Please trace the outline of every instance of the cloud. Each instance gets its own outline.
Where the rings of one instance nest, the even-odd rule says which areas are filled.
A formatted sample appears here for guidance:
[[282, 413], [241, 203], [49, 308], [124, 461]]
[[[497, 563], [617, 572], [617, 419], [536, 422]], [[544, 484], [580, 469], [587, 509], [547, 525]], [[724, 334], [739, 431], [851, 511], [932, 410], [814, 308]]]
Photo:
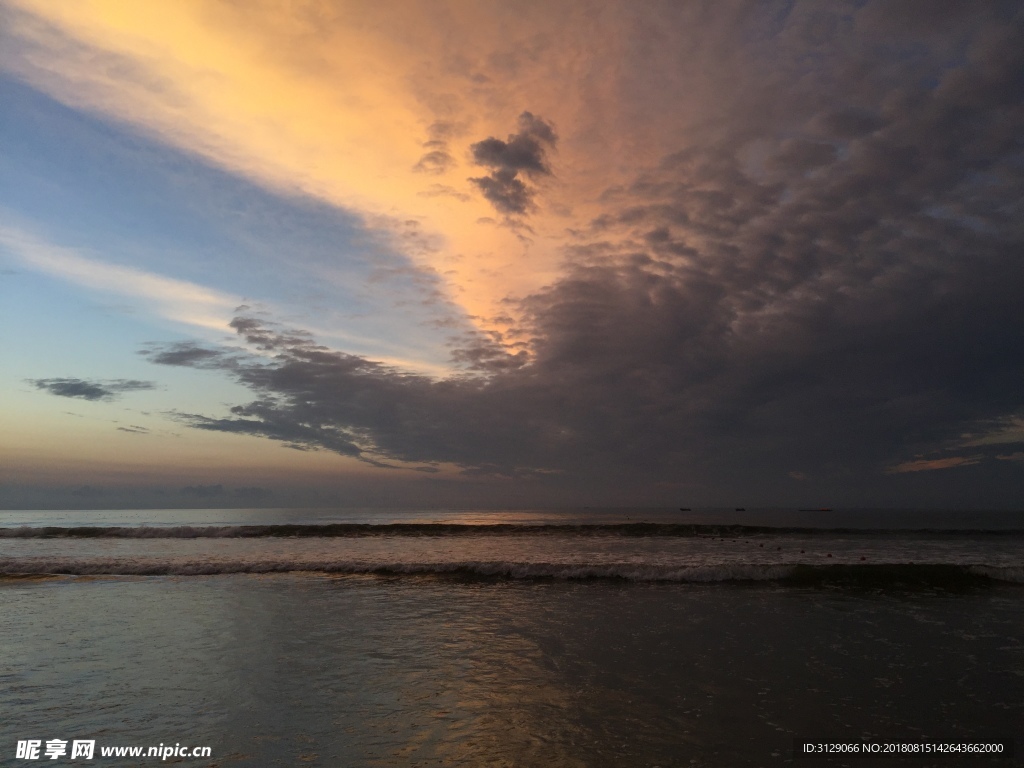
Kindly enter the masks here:
[[547, 150], [556, 146], [557, 137], [551, 125], [527, 111], [520, 115], [518, 124], [519, 132], [509, 135], [506, 142], [492, 136], [470, 146], [474, 163], [493, 169], [488, 176], [469, 179], [494, 206], [498, 212], [510, 215], [524, 215], [534, 208], [534, 190], [525, 184], [520, 175], [533, 179], [552, 174], [547, 159]]
[[212, 349], [199, 346], [192, 343], [177, 343], [163, 348], [151, 357], [152, 362], [165, 365], [197, 365], [203, 361], [224, 357], [225, 353], [221, 350]]
[[[515, 240], [501, 227], [483, 235], [475, 224], [486, 204], [476, 198], [456, 206], [454, 196], [423, 194], [425, 181], [448, 180], [461, 157], [452, 148], [468, 125], [484, 136], [494, 135], [519, 108], [509, 111], [504, 102], [521, 100], [490, 72], [489, 47], [519, 47], [520, 41], [535, 36], [538, 21], [549, 29], [546, 10], [530, 19], [500, 20], [482, 7], [469, 12], [456, 5], [409, 4], [398, 17], [384, 5], [345, 2], [331, 7], [323, 18], [308, 7], [268, 4], [248, 9], [206, 0], [173, 8], [158, 20], [150, 14], [73, 6], [60, 8], [35, 0], [18, 0], [7, 8], [0, 46], [0, 68], [70, 108], [94, 114], [288, 197], [309, 197], [369, 222], [420, 218], [427, 232], [447, 245], [442, 251], [407, 253], [410, 262], [445, 276], [439, 283], [449, 300], [459, 302], [468, 314], [488, 314], [514, 281], [532, 289], [540, 273], [557, 263], [557, 254], [537, 249], [515, 274], [504, 269], [499, 279], [486, 258]], [[453, 266], [449, 261], [452, 252], [470, 257]], [[461, 182], [458, 196], [471, 187]]]
[[839, 139], [853, 139], [873, 132], [881, 128], [884, 123], [878, 115], [872, 111], [849, 107], [824, 112], [816, 116], [813, 125], [824, 134]]
[[159, 275], [132, 267], [112, 264], [84, 256], [74, 250], [49, 244], [21, 230], [0, 224], [0, 244], [27, 266], [55, 277], [90, 289], [120, 296], [141, 303], [145, 309], [165, 318], [201, 328], [222, 330], [235, 307], [242, 303], [241, 298], [185, 281]]
[[413, 169], [419, 172], [437, 174], [442, 174], [454, 164], [454, 160], [448, 152], [440, 149], [434, 149], [424, 154], [418, 161]]
[[1024, 452], [1019, 451], [1009, 454], [1001, 454], [994, 457], [999, 460], [1008, 461], [1024, 462]]
[[[465, 372], [445, 379], [420, 376], [326, 347], [311, 337], [241, 316], [232, 323], [253, 354], [184, 363], [219, 370], [253, 392], [253, 400], [230, 413], [193, 416], [198, 428], [240, 432], [378, 461], [458, 466], [467, 474], [545, 477], [547, 482], [648, 485], [669, 480], [696, 488], [731, 487], [740, 477], [751, 493], [782, 494], [796, 485], [788, 474], [796, 466], [822, 488], [866, 494], [924, 471], [980, 462], [977, 456], [921, 458], [960, 442], [964, 430], [1022, 410], [1024, 331], [1021, 322], [1024, 177], [1019, 157], [1024, 115], [1014, 108], [1020, 53], [1002, 27], [1024, 25], [1021, 18], [980, 18], [961, 58], [946, 59], [938, 47], [913, 59], [894, 54], [881, 65], [871, 40], [854, 40], [838, 55], [827, 31], [800, 6], [770, 45], [775, 67], [749, 65], [703, 126], [696, 123], [675, 147], [622, 183], [592, 191], [592, 218], [564, 238], [563, 269], [542, 288], [506, 303], [516, 323], [499, 337], [459, 338], [452, 353]], [[546, 153], [555, 143], [548, 123], [525, 115], [516, 135], [473, 144], [474, 161], [492, 170], [481, 189], [493, 191], [499, 211], [513, 216], [529, 210], [531, 180], [551, 174]], [[807, 65], [808, 37], [821, 34], [820, 56]]]
[[90, 401], [110, 401], [127, 392], [156, 389], [155, 382], [122, 379], [112, 380], [89, 380], [74, 378], [51, 378], [49, 379], [32, 379], [27, 381], [39, 389], [57, 396], [82, 399]]
[[[308, 450], [312, 448], [324, 448], [343, 455], [361, 457], [363, 450], [346, 437], [344, 430], [323, 425], [311, 426], [295, 422], [283, 417], [276, 407], [276, 403], [267, 401], [253, 403], [247, 406], [236, 406], [231, 409], [236, 418], [214, 419], [195, 414], [175, 413], [167, 414], [178, 421], [195, 429], [259, 436], [283, 442], [287, 447], [299, 450]], [[247, 416], [256, 418], [237, 418]]]
[[412, 169], [417, 172], [438, 175], [443, 174], [455, 165], [455, 160], [450, 153], [449, 141], [455, 132], [455, 128], [450, 122], [437, 121], [432, 124], [428, 130], [429, 139], [423, 145], [427, 152], [421, 156]]
[[977, 455], [968, 457], [960, 456], [929, 460], [921, 459], [902, 463], [892, 467], [886, 471], [891, 474], [896, 474], [947, 469], [956, 467], [969, 466], [980, 463], [982, 456]]
[[[284, 159], [272, 178], [296, 178], [335, 146], [374, 146], [377, 160], [333, 156], [334, 179], [315, 179], [332, 201], [353, 199], [352, 186], [365, 185], [367, 198], [473, 218], [430, 254], [441, 272], [457, 257], [483, 266], [459, 273], [469, 307], [484, 276], [505, 293], [508, 327], [456, 339], [452, 354], [462, 374], [431, 378], [330, 347], [314, 329], [288, 330], [242, 314], [231, 323], [245, 350], [219, 350], [188, 344], [150, 349], [152, 362], [217, 371], [249, 389], [248, 401], [216, 413], [178, 413], [193, 428], [268, 438], [298, 450], [326, 450], [380, 464], [456, 465], [466, 473], [530, 477], [597, 488], [683, 483], [691, 489], [744, 487], [767, 498], [799, 485], [788, 474], [796, 466], [819, 487], [878, 497], [923, 477], [936, 484], [961, 474], [928, 471], [981, 462], [976, 472], [1016, 470], [1007, 463], [944, 453], [980, 424], [997, 424], [987, 443], [1016, 435], [1006, 415], [1024, 413], [1020, 297], [1024, 292], [1024, 166], [1021, 161], [1024, 11], [1015, 3], [948, 4], [868, 2], [846, 7], [812, 4], [620, 4], [588, 25], [554, 24], [538, 10], [483, 27], [450, 55], [417, 57], [429, 70], [416, 94], [447, 122], [456, 114], [486, 138], [470, 146], [471, 160], [486, 171], [470, 182], [503, 217], [529, 217], [544, 268], [511, 288], [523, 249], [483, 237], [477, 224], [482, 204], [455, 204], [451, 186], [424, 187], [423, 175], [392, 193], [385, 172], [446, 172], [452, 136], [407, 129], [432, 123], [421, 114], [350, 112], [352, 125], [382, 122], [386, 136], [353, 134], [319, 143], [275, 121], [282, 96], [307, 95], [320, 108], [322, 91], [254, 91], [274, 103], [266, 113], [232, 102], [252, 136], [271, 135], [273, 142], [252, 142], [215, 99], [199, 99], [200, 109], [159, 112], [168, 118], [213, 114], [211, 144], [249, 153], [221, 161], [267, 179], [253, 158]], [[578, 212], [566, 221], [536, 207], [537, 186], [552, 178], [554, 147], [559, 150], [557, 201]], [[518, 103], [532, 105], [511, 135], [496, 139]], [[543, 5], [565, 22], [584, 5]], [[441, 24], [469, 24], [481, 18], [469, 9]], [[341, 66], [325, 55], [324, 72], [362, 71]], [[326, 35], [322, 52], [348, 49]], [[544, 43], [543, 29], [566, 30]], [[341, 118], [323, 130], [349, 130]], [[181, 78], [188, 88], [212, 80]]]
[[778, 152], [773, 159], [773, 164], [779, 168], [798, 170], [807, 170], [834, 162], [837, 157], [837, 150], [832, 144], [801, 139], [790, 139], [782, 142]]
[[1024, 443], [1024, 417], [1018, 416], [1010, 416], [996, 419], [982, 425], [984, 431], [980, 433], [968, 433], [963, 435], [962, 447], [977, 447], [1018, 443]]
[[[516, 459], [516, 454], [533, 436], [529, 427], [515, 444], [509, 444], [506, 426], [511, 413], [494, 407], [501, 396], [498, 388], [479, 375], [440, 380], [407, 372], [318, 345], [305, 333], [273, 328], [254, 318], [238, 317], [233, 323], [237, 333], [257, 352], [274, 351], [272, 361], [257, 353], [227, 357], [178, 355], [165, 356], [156, 347], [147, 353], [153, 362], [224, 371], [259, 395], [256, 401], [232, 407], [229, 416], [218, 418], [197, 414], [174, 413], [173, 417], [193, 428], [266, 437], [300, 449], [325, 449], [382, 467], [391, 466], [390, 462], [452, 462], [470, 469], [491, 465], [504, 474], [531, 470]], [[430, 465], [416, 468], [429, 472], [435, 471]], [[519, 418], [527, 417], [518, 404]], [[178, 344], [174, 352], [186, 351]]]
[[148, 428], [136, 425], [131, 425], [127, 427], [117, 427], [116, 429], [119, 431], [123, 431], [128, 433], [137, 434], [148, 434], [151, 432]]
[[463, 202], [468, 202], [471, 198], [465, 193], [461, 192], [450, 186], [438, 184], [432, 184], [429, 188], [418, 193], [422, 197], [450, 197]]

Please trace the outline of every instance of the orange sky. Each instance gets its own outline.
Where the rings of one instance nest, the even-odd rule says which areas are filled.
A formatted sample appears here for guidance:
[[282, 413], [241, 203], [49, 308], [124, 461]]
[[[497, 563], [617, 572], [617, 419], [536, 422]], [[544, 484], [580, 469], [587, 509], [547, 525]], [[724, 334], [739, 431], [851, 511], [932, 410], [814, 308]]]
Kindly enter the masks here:
[[[594, 195], [660, 155], [664, 149], [641, 125], [624, 132], [602, 108], [622, 85], [593, 58], [580, 55], [584, 46], [614, 52], [617, 40], [594, 41], [593, 34], [608, 34], [609, 25], [589, 21], [585, 7], [533, 8], [523, 15], [493, 3], [443, 3], [413, 6], [403, 3], [255, 3], [189, 2], [158, 4], [96, 0], [63, 4], [17, 0], [25, 14], [14, 18], [19, 34], [38, 43], [37, 54], [21, 62], [21, 74], [38, 87], [76, 107], [98, 111], [156, 134], [159, 138], [277, 190], [302, 192], [361, 213], [369, 225], [387, 231], [415, 262], [442, 275], [450, 298], [483, 327], [494, 327], [487, 319], [509, 311], [499, 301], [534, 291], [557, 276], [566, 229], [584, 223], [598, 211]], [[552, 122], [561, 135], [552, 178], [544, 180], [527, 242], [522, 242], [466, 181], [482, 171], [465, 156], [468, 144], [487, 136], [505, 138], [526, 106]], [[413, 170], [437, 121], [450, 124], [453, 167], [437, 174]]]

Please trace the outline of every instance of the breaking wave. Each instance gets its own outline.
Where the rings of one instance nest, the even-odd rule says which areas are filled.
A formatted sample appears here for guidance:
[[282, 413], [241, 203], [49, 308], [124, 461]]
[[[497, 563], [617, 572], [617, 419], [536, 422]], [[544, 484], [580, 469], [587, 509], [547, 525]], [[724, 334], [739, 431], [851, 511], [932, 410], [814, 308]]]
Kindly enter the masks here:
[[1024, 536], [1023, 529], [946, 529], [942, 528], [898, 529], [834, 528], [654, 523], [584, 524], [495, 524], [409, 523], [373, 524], [339, 523], [308, 525], [299, 524], [207, 526], [27, 526], [0, 528], [0, 538], [137, 538], [141, 539], [172, 538], [188, 539], [203, 538], [317, 537], [424, 536], [488, 536], [533, 535], [651, 537], [718, 537], [731, 538], [760, 535], [794, 535], [931, 536]]
[[315, 561], [299, 559], [255, 560], [184, 560], [132, 559], [0, 558], [0, 575], [12, 578], [37, 575], [182, 576], [202, 576], [228, 574], [264, 574], [310, 572], [329, 574], [358, 574], [387, 576], [426, 575], [484, 579], [622, 580], [632, 582], [713, 583], [772, 582], [798, 586], [907, 587], [964, 588], [994, 582], [1024, 584], [1024, 567], [941, 564], [806, 565], [802, 564], [724, 564], [681, 567], [630, 563], [612, 564], [550, 563], [499, 561], [426, 562]]

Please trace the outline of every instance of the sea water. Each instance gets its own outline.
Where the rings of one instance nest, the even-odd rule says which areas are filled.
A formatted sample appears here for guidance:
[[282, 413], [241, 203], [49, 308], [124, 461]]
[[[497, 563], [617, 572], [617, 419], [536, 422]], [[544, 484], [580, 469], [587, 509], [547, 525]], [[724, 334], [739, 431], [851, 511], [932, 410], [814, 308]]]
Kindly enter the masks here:
[[[15, 756], [19, 740], [95, 740], [94, 760], [44, 759], [47, 764], [156, 765], [160, 757], [101, 757], [100, 747], [209, 746], [210, 758], [171, 757], [183, 765], [752, 766], [793, 762], [794, 740], [979, 742], [1015, 738], [1024, 721], [1024, 520], [1014, 514], [627, 510], [522, 511], [226, 510], [0, 513], [0, 764], [33, 765]], [[976, 765], [979, 757], [900, 759], [900, 765]]]

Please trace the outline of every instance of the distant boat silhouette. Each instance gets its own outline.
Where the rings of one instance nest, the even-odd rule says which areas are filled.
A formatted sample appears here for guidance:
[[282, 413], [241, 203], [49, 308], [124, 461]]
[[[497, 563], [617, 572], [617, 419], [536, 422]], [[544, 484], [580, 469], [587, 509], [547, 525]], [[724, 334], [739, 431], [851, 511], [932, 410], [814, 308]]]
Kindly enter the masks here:
[[682, 507], [678, 509], [681, 511], [687, 512], [692, 511], [691, 508], [688, 508]]
[[742, 507], [740, 508], [735, 508], [735, 511], [739, 512], [742, 511], [746, 511], [744, 507], [743, 509]]

